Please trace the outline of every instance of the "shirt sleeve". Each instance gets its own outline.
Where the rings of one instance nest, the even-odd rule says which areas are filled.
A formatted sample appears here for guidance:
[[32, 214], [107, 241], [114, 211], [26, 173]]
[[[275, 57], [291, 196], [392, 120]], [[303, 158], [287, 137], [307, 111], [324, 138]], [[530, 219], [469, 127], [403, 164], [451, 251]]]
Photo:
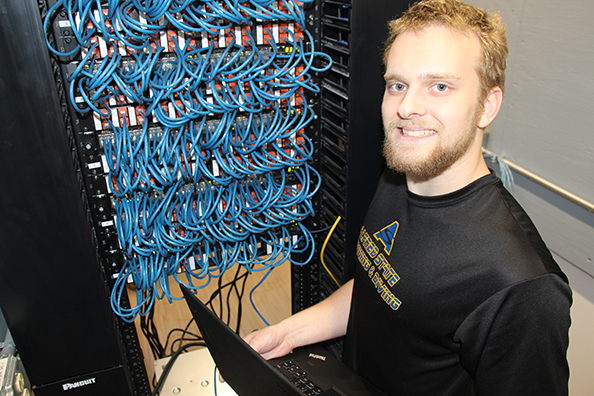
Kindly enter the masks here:
[[569, 370], [566, 355], [569, 342], [568, 335], [570, 324], [570, 309], [572, 301], [571, 289], [558, 275], [547, 274], [515, 284], [498, 292], [478, 307], [468, 316], [455, 333], [455, 340], [460, 343], [460, 355], [461, 363], [475, 381], [475, 394], [479, 396], [537, 396], [568, 396]]

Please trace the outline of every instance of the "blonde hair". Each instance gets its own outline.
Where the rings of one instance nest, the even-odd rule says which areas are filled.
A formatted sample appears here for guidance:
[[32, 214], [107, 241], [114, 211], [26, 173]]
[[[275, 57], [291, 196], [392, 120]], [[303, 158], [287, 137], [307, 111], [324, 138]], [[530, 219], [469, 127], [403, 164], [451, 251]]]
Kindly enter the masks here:
[[390, 49], [397, 36], [408, 30], [418, 31], [430, 26], [443, 26], [466, 34], [473, 32], [479, 38], [481, 46], [481, 58], [475, 68], [481, 83], [479, 95], [480, 100], [485, 99], [490, 89], [497, 86], [504, 90], [506, 62], [508, 51], [506, 35], [506, 28], [498, 13], [484, 10], [458, 0], [423, 0], [413, 5], [399, 18], [389, 22], [389, 35], [384, 48], [384, 65], [386, 65]]

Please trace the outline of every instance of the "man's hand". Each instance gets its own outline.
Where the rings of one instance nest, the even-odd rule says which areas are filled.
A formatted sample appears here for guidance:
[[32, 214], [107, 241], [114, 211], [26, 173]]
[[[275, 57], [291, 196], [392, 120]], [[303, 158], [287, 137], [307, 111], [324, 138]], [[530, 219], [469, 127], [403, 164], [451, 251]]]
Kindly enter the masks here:
[[287, 339], [284, 331], [277, 325], [273, 325], [247, 335], [244, 339], [249, 345], [266, 359], [271, 359], [284, 356], [290, 353], [294, 348]]
[[[258, 331], [251, 333], [244, 337], [244, 341], [267, 360], [284, 356], [290, 353], [293, 349], [290, 343], [286, 340], [284, 332], [280, 329], [278, 325], [273, 325]], [[225, 382], [220, 373], [218, 377], [220, 382]]]
[[326, 299], [319, 303], [295, 314], [278, 323], [247, 335], [243, 340], [267, 360], [287, 355], [295, 348], [316, 343], [345, 335], [347, 328], [354, 281], [350, 280]]

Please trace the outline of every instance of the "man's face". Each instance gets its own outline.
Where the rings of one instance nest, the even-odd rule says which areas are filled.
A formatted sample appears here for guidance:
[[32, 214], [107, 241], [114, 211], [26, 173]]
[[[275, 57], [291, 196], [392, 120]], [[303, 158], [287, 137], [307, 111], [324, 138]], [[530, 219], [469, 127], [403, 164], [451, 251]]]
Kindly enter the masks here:
[[390, 50], [385, 74], [386, 86], [382, 107], [382, 113], [385, 132], [384, 154], [390, 167], [411, 176], [429, 178], [438, 175], [465, 156], [470, 146], [476, 145], [477, 127], [482, 111], [478, 101], [479, 89], [479, 79], [474, 67], [478, 61], [480, 53], [480, 44], [477, 37], [454, 32], [445, 27], [433, 26], [418, 32], [406, 31], [397, 37]]

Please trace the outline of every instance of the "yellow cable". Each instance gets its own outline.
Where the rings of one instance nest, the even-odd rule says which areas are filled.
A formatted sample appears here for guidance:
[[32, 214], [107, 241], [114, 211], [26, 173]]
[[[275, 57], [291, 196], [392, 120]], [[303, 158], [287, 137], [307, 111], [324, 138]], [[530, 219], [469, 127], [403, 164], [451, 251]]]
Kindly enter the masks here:
[[338, 224], [341, 219], [341, 216], [338, 216], [330, 230], [325, 240], [321, 250], [320, 256], [320, 260], [322, 265], [327, 272], [338, 286], [339, 287], [343, 286], [342, 285], [336, 278], [326, 265], [324, 261], [324, 252], [327, 244], [330, 238]]

